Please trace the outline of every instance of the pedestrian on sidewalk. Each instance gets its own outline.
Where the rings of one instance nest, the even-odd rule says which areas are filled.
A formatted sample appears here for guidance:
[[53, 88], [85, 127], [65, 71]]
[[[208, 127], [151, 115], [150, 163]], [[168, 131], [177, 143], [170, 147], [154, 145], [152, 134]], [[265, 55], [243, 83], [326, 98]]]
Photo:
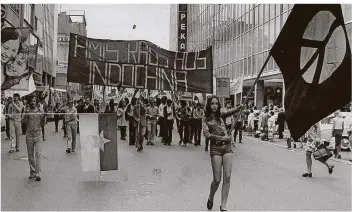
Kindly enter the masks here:
[[275, 128], [276, 126], [275, 121], [276, 123], [276, 118], [273, 111], [270, 111], [270, 118], [268, 120], [268, 139], [271, 141], [273, 141], [274, 137]]
[[333, 118], [332, 136], [333, 137], [335, 137], [335, 147], [334, 152], [335, 158], [341, 158], [340, 151], [341, 153], [341, 148], [342, 134], [344, 130], [344, 119], [340, 111], [336, 111], [335, 114], [335, 118]]
[[57, 103], [56, 104], [53, 111], [55, 113], [54, 117], [55, 127], [55, 132], [58, 132], [58, 127], [60, 119], [60, 117], [59, 113], [61, 112], [60, 108], [60, 104], [59, 102]]
[[[317, 150], [317, 149], [321, 144], [321, 133], [319, 125], [319, 123], [316, 123], [310, 128], [307, 134], [308, 134], [308, 136], [306, 148], [306, 158], [307, 168], [307, 172], [302, 175], [302, 177], [312, 177], [312, 156], [313, 152]], [[332, 174], [334, 166], [327, 163], [327, 161], [323, 161], [319, 160], [321, 162], [328, 167], [329, 174]]]
[[[233, 120], [236, 120], [235, 126], [234, 139], [234, 143], [236, 143], [237, 135], [239, 136], [239, 143], [242, 143], [242, 139], [243, 123], [243, 113], [240, 113], [236, 115], [237, 117]], [[239, 107], [239, 105], [235, 106], [238, 107]]]
[[13, 96], [13, 102], [8, 106], [10, 135], [11, 143], [11, 148], [9, 152], [9, 153], [18, 152], [20, 151], [19, 146], [20, 142], [21, 128], [22, 115], [21, 114], [23, 108], [23, 104], [20, 100], [20, 95], [16, 92]]
[[284, 110], [285, 109], [281, 108], [279, 113], [278, 114], [277, 122], [278, 128], [279, 139], [283, 139], [283, 134], [285, 127], [285, 115]]
[[40, 163], [41, 157], [41, 153], [42, 149], [41, 146], [43, 142], [43, 139], [41, 125], [45, 118], [45, 115], [43, 110], [37, 106], [36, 97], [32, 95], [29, 99], [29, 103], [30, 107], [26, 111], [23, 117], [24, 121], [27, 126], [26, 137], [26, 141], [28, 156], [30, 171], [30, 179], [34, 178], [38, 181], [41, 181], [40, 173], [41, 169]]
[[6, 137], [7, 135], [6, 139], [10, 139], [10, 121], [8, 113], [9, 115], [9, 107], [12, 103], [12, 97], [8, 97], [6, 102], [5, 105], [5, 112], [6, 116], [5, 114], [6, 128]]
[[165, 136], [165, 141], [164, 145], [166, 145], [171, 146], [172, 138], [172, 134], [173, 126], [174, 122], [175, 110], [172, 104], [172, 100], [170, 99], [167, 100], [167, 105], [165, 106], [163, 110], [164, 110], [164, 116], [166, 121]]
[[159, 129], [159, 137], [163, 138], [161, 140], [162, 144], [163, 143], [165, 142], [164, 135], [165, 135], [166, 123], [164, 115], [164, 111], [163, 110], [166, 105], [167, 99], [167, 97], [165, 96], [161, 98], [161, 104], [159, 106], [159, 120], [158, 120], [160, 128]]
[[23, 116], [25, 112], [29, 107], [29, 106], [26, 99], [24, 97], [23, 100], [23, 106], [21, 114], [22, 112], [22, 114], [21, 129], [22, 127], [22, 135], [25, 135], [26, 133], [26, 123], [24, 123], [23, 118]]
[[156, 122], [158, 115], [158, 109], [156, 105], [155, 107], [155, 100], [152, 98], [150, 98], [150, 105], [147, 109], [147, 115], [148, 119], [147, 123], [148, 133], [148, 143], [147, 141], [146, 145], [154, 145], [154, 139], [156, 135], [156, 131], [155, 128], [157, 127]]
[[204, 110], [201, 108], [201, 104], [199, 103], [197, 103], [196, 108], [193, 113], [193, 116], [195, 123], [194, 122], [195, 128], [195, 146], [201, 146], [201, 141], [202, 123], [202, 119], [204, 118], [205, 114]]
[[189, 144], [190, 133], [191, 129], [190, 128], [190, 123], [191, 111], [189, 107], [188, 108], [187, 103], [185, 100], [181, 100], [181, 108], [179, 108], [178, 115], [178, 116], [180, 119], [180, 127], [179, 132], [180, 138], [179, 145], [183, 144], [182, 143], [186, 146], [188, 142]]
[[66, 153], [76, 152], [75, 151], [76, 143], [77, 125], [77, 110], [73, 105], [73, 100], [71, 99], [69, 100], [68, 101], [68, 107], [65, 112], [65, 123], [67, 130], [67, 148]]
[[43, 121], [42, 119], [41, 127], [43, 139], [44, 142], [45, 140], [45, 126], [47, 123], [47, 115], [46, 115], [48, 112], [48, 105], [45, 101], [45, 97], [41, 97], [40, 101], [38, 105], [39, 108], [44, 111], [44, 116], [45, 114]]
[[222, 197], [220, 209], [222, 211], [226, 211], [226, 207], [230, 186], [231, 173], [232, 171], [233, 154], [231, 142], [231, 136], [227, 134], [226, 126], [223, 120], [224, 119], [237, 113], [243, 107], [242, 105], [236, 108], [232, 109], [225, 113], [221, 114], [220, 110], [221, 106], [219, 99], [215, 96], [211, 96], [208, 100], [206, 106], [205, 117], [202, 122], [203, 128], [203, 132], [206, 138], [206, 139], [210, 139], [210, 154], [213, 173], [213, 180], [211, 184], [209, 198], [208, 196], [207, 207], [210, 211], [213, 207], [214, 197], [216, 192], [218, 188], [221, 181], [222, 169], [224, 174], [223, 180], [224, 178], [222, 189]]
[[120, 139], [122, 140], [126, 140], [127, 133], [127, 123], [125, 115], [126, 109], [126, 104], [123, 98], [119, 103], [117, 111], [118, 125], [118, 126], [120, 130]]
[[146, 109], [144, 106], [144, 101], [143, 97], [140, 97], [139, 101], [137, 103], [136, 108], [135, 106], [134, 116], [137, 123], [137, 130], [136, 147], [138, 152], [143, 151], [143, 143], [146, 130], [147, 120], [146, 113]]
[[248, 135], [251, 136], [252, 136], [253, 129], [254, 131], [255, 129], [254, 124], [254, 120], [255, 116], [254, 118], [254, 112], [252, 108], [250, 111], [250, 115], [249, 113], [247, 121], [249, 130], [248, 131]]

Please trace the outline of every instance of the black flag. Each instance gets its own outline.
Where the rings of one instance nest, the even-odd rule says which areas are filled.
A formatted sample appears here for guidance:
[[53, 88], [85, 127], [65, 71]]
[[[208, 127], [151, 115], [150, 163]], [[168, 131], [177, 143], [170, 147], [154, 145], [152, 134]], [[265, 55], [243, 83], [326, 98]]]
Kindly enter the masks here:
[[283, 76], [286, 89], [285, 102], [285, 111], [288, 127], [294, 140], [299, 139], [311, 126], [332, 113], [341, 107], [351, 102], [351, 51], [344, 22], [341, 5], [326, 5], [318, 4], [310, 5], [306, 4], [304, 5], [295, 5], [292, 10], [284, 26], [271, 51], [271, 54], [280, 68]]

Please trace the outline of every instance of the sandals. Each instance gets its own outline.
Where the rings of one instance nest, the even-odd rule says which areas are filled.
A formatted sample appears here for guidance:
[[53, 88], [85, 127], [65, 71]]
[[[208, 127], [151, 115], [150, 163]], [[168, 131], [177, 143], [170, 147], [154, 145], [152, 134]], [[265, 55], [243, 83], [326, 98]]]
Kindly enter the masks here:
[[334, 165], [331, 165], [328, 169], [330, 176], [333, 172]]
[[304, 177], [308, 177], [312, 178], [312, 173], [305, 173], [301, 176]]
[[207, 204], [207, 208], [208, 210], [212, 210], [213, 206], [213, 201], [212, 201], [208, 199]]

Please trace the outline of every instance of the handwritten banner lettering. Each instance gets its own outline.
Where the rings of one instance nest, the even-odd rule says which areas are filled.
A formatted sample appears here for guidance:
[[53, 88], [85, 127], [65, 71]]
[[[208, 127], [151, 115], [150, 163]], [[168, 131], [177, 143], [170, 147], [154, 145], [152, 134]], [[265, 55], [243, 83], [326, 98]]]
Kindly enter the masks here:
[[71, 33], [70, 38], [70, 47], [68, 67], [68, 81], [92, 85], [121, 86], [126, 88], [130, 88], [187, 92], [208, 93], [212, 93], [212, 71], [213, 67], [212, 60], [212, 51], [211, 47], [207, 49], [196, 52], [174, 52], [163, 49], [148, 41], [120, 41], [97, 39], [93, 39]]

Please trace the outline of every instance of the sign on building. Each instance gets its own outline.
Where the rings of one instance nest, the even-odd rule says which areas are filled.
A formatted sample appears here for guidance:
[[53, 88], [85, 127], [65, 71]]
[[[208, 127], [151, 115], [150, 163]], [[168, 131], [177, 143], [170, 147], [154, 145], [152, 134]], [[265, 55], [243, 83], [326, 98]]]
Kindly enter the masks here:
[[228, 78], [217, 78], [216, 80], [217, 90], [216, 88], [217, 95], [218, 97], [223, 98], [229, 98], [230, 96], [230, 79]]
[[68, 68], [68, 61], [58, 61], [58, 67], [61, 68]]
[[68, 36], [58, 36], [58, 42], [69, 42], [70, 41], [70, 37]]
[[178, 23], [178, 51], [183, 52], [187, 50], [187, 4], [179, 4]]

